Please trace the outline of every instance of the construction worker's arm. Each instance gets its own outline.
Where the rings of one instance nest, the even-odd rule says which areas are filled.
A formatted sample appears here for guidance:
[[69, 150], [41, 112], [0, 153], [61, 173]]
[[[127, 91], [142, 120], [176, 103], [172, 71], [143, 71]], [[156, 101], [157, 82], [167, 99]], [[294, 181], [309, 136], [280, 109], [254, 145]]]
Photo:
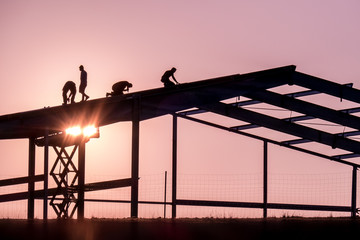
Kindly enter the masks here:
[[175, 78], [173, 74], [172, 76], [173, 80], [178, 84], [179, 84]]

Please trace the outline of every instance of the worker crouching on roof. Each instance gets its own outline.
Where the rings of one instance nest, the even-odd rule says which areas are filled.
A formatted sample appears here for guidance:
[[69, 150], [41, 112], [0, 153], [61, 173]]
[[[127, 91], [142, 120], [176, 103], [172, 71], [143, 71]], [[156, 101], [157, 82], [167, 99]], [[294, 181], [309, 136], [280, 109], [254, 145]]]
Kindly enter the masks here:
[[106, 93], [106, 97], [111, 96], [116, 96], [123, 95], [124, 90], [125, 91], [129, 92], [129, 87], [130, 89], [133, 85], [127, 81], [121, 81], [114, 84], [113, 83], [112, 90], [114, 90], [110, 93]]
[[[76, 84], [72, 81], [67, 81], [64, 86], [62, 90], [63, 101], [63, 105], [67, 105], [67, 102], [70, 101], [71, 103], [75, 103], [75, 99], [76, 91]], [[70, 93], [68, 97], [67, 94], [69, 92], [70, 90]]]
[[163, 82], [165, 88], [166, 87], [170, 87], [175, 86], [175, 83], [170, 80], [171, 77], [176, 83], [177, 84], [179, 84], [176, 79], [174, 75], [174, 73], [175, 73], [177, 69], [174, 67], [171, 69], [166, 71], [161, 78], [161, 82]]

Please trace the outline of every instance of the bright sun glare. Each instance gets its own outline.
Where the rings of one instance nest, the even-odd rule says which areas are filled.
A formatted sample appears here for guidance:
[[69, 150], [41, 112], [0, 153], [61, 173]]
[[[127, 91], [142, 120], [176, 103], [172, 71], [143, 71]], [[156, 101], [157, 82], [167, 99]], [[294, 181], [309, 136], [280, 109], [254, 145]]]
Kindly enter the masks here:
[[76, 136], [81, 134], [81, 132], [82, 132], [80, 127], [78, 126], [74, 127], [73, 127], [66, 129], [66, 134], [68, 134]]
[[86, 137], [89, 137], [93, 135], [97, 132], [97, 128], [94, 126], [88, 126], [82, 129], [78, 126], [74, 127], [73, 127], [66, 129], [66, 134], [71, 134], [69, 135], [77, 136], [81, 134], [82, 134]]
[[87, 137], [89, 137], [95, 134], [96, 134], [97, 130], [98, 129], [94, 126], [88, 126], [84, 128], [83, 131], [83, 135]]

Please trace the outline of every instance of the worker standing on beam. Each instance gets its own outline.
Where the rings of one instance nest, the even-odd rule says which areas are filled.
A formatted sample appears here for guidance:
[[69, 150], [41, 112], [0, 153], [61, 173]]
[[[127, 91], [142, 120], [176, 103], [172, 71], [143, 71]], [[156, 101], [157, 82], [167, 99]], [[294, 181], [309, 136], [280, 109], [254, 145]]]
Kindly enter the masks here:
[[165, 83], [164, 84], [164, 87], [170, 87], [175, 86], [175, 83], [170, 80], [170, 76], [176, 83], [177, 84], [179, 84], [174, 76], [174, 72], [175, 73], [177, 69], [174, 66], [172, 69], [165, 72], [161, 78], [161, 82]]
[[112, 90], [114, 90], [110, 93], [106, 93], [106, 97], [111, 96], [117, 96], [122, 95], [124, 91], [130, 92], [129, 91], [129, 87], [130, 89], [133, 85], [127, 81], [121, 81], [114, 84], [113, 83]]
[[[62, 90], [63, 101], [63, 105], [67, 105], [67, 102], [70, 101], [71, 103], [75, 103], [75, 99], [76, 91], [76, 84], [72, 81], [67, 81], [64, 86]], [[70, 93], [68, 97], [67, 94], [69, 92], [70, 90]]]
[[85, 89], [87, 85], [87, 73], [84, 69], [83, 65], [80, 65], [79, 68], [80, 72], [81, 70], [80, 81], [79, 91], [82, 95], [82, 100], [80, 101], [85, 101], [89, 99], [89, 97], [86, 93], [85, 95]]

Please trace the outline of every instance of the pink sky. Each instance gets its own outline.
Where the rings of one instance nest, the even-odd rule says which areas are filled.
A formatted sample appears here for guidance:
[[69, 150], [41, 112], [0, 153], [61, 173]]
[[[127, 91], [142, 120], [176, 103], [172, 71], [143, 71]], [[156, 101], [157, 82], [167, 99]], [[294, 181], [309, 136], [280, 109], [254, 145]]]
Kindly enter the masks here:
[[[360, 88], [360, 49], [359, 16], [360, 2], [356, 0], [341, 0], [297, 1], [280, 0], [244, 1], [232, 0], [170, 1], [166, 0], [144, 1], [79, 1], [38, 1], [2, 0], [0, 4], [0, 69], [1, 95], [0, 115], [60, 105], [62, 101], [61, 90], [64, 83], [69, 80], [79, 83], [80, 74], [78, 67], [82, 64], [88, 73], [88, 86], [86, 90], [91, 99], [104, 97], [114, 83], [120, 80], [126, 80], [133, 83], [132, 92], [161, 87], [160, 77], [164, 71], [174, 66], [179, 70], [174, 74], [180, 83], [189, 82], [238, 73], [244, 73], [293, 64], [299, 71], [340, 83], [354, 83], [354, 88]], [[179, 172], [192, 174], [209, 173], [233, 174], [261, 173], [262, 143], [181, 120], [179, 124]], [[120, 123], [100, 129], [100, 139], [93, 139], [87, 146], [87, 175], [128, 175], [130, 171], [131, 135], [131, 123]], [[141, 123], [140, 174], [171, 172], [171, 117], [166, 116]], [[301, 154], [275, 154], [277, 148], [273, 147], [269, 172], [285, 172], [307, 173], [349, 171], [350, 168], [318, 159], [304, 159]], [[27, 140], [0, 141], [1, 160], [0, 179], [10, 176], [24, 176], [27, 172]], [[38, 148], [37, 173], [42, 172], [42, 154]], [[76, 101], [80, 101], [80, 94], [76, 94]], [[289, 158], [300, 160], [289, 163]]]

